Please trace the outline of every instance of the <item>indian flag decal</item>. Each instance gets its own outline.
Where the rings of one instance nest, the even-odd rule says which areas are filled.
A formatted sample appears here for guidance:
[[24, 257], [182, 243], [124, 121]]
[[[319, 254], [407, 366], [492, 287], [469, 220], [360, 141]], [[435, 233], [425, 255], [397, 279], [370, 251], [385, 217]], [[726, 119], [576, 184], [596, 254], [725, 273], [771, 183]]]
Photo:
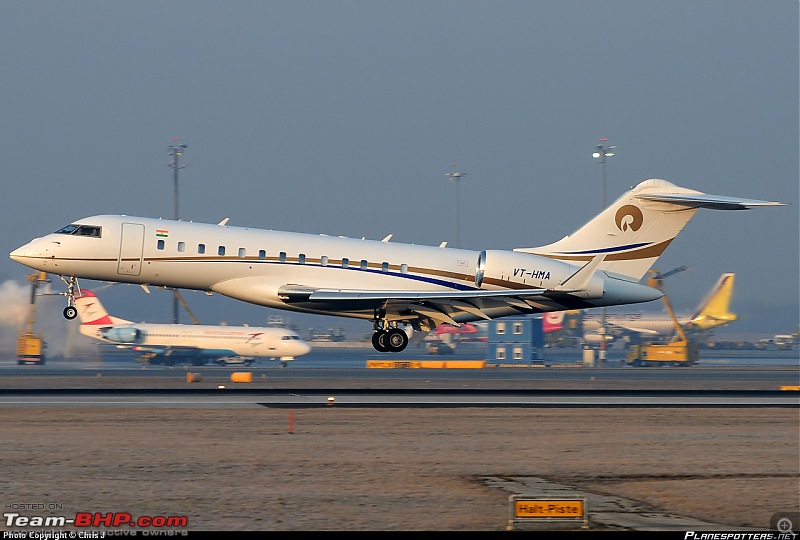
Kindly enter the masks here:
[[156, 236], [165, 238], [168, 237], [168, 230], [156, 230]]

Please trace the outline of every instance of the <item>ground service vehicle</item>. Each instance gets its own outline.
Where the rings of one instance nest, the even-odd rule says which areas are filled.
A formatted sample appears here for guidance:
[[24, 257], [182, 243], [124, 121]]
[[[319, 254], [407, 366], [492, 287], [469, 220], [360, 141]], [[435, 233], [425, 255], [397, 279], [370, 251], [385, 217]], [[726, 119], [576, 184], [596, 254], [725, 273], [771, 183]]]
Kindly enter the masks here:
[[[689, 366], [695, 364], [699, 357], [699, 349], [696, 343], [691, 342], [687, 337], [682, 327], [677, 320], [667, 295], [663, 294], [662, 300], [674, 324], [675, 333], [671, 341], [663, 343], [645, 342], [630, 345], [626, 363], [635, 366]], [[648, 280], [648, 285], [664, 292], [662, 280], [674, 271], [663, 274], [656, 270], [649, 270], [651, 276]]]
[[793, 335], [775, 335], [773, 339], [773, 343], [776, 350], [792, 350], [795, 343], [795, 339]]
[[31, 295], [27, 318], [24, 328], [20, 329], [17, 344], [17, 361], [19, 365], [29, 364], [40, 365], [44, 365], [46, 361], [45, 352], [46, 344], [42, 336], [34, 332], [36, 291], [39, 283], [48, 281], [47, 276], [45, 272], [36, 272], [28, 276], [28, 279], [31, 283]]

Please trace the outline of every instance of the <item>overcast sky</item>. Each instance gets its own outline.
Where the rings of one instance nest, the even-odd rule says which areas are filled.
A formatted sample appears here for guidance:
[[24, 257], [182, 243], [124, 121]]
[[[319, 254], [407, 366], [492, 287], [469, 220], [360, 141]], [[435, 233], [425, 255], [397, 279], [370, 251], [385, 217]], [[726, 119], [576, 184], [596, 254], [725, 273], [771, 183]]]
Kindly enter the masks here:
[[[467, 172], [460, 185], [461, 247], [501, 249], [548, 244], [575, 230], [601, 209], [600, 166], [590, 155], [602, 136], [619, 148], [607, 164], [607, 201], [646, 178], [660, 178], [708, 193], [787, 202], [791, 206], [734, 212], [701, 210], [655, 264], [662, 272], [683, 264], [691, 268], [665, 281], [676, 311], [693, 309], [722, 272], [736, 272], [733, 307], [740, 317], [725, 332], [790, 333], [798, 328], [799, 234], [798, 2], [794, 0], [657, 0], [351, 1], [52, 1], [6, 0], [0, 4], [0, 68], [2, 75], [0, 250], [2, 254], [84, 216], [109, 213], [172, 218], [173, 180], [166, 148], [176, 138], [188, 146], [180, 175], [180, 215], [185, 219], [215, 223], [228, 216], [232, 225], [352, 236], [424, 244], [455, 243], [456, 187], [444, 173]], [[99, 294], [117, 316], [154, 322], [171, 321], [172, 300], [165, 290], [146, 296], [137, 285], [117, 285]], [[225, 298], [187, 292], [185, 296], [202, 321], [260, 324], [276, 312]], [[28, 268], [0, 257], [0, 291], [26, 302]], [[367, 334], [370, 323], [283, 313], [303, 328], [341, 325]], [[56, 297], [48, 311], [60, 316], [65, 300]], [[632, 309], [660, 310], [660, 301]], [[83, 287], [98, 289], [102, 284], [84, 281]]]

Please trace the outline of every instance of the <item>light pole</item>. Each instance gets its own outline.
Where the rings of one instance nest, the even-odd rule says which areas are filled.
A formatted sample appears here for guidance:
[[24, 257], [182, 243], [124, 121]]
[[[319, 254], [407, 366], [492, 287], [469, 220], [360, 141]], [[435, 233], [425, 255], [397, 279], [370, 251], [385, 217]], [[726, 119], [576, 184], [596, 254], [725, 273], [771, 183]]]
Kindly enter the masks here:
[[456, 238], [455, 247], [460, 248], [460, 179], [468, 174], [466, 173], [452, 172], [454, 173], [446, 173], [446, 177], [447, 176], [456, 183]]
[[[596, 145], [593, 157], [598, 160], [601, 170], [601, 212], [606, 208], [606, 159], [615, 155], [614, 152], [616, 145], [608, 145], [608, 138], [600, 138], [600, 144]], [[601, 342], [599, 354], [599, 364], [606, 362], [606, 307], [601, 307], [601, 324], [598, 331], [600, 335]]]
[[[180, 165], [179, 159], [188, 147], [186, 144], [178, 144], [179, 138], [173, 138], [173, 144], [167, 147], [167, 154], [173, 158], [167, 166], [173, 169], [174, 195], [174, 218], [176, 221], [180, 219], [179, 208], [179, 189], [178, 184], [179, 170], [189, 165]], [[179, 319], [179, 308], [177, 295], [173, 294], [173, 322], [178, 325]]]

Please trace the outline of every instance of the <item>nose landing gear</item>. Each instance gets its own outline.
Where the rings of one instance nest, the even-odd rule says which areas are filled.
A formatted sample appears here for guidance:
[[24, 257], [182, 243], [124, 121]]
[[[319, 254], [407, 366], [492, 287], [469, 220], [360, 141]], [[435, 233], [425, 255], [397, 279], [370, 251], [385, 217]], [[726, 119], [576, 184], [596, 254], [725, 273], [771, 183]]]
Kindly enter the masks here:
[[75, 319], [78, 313], [75, 305], [75, 288], [77, 285], [79, 294], [80, 294], [80, 288], [77, 282], [77, 278], [71, 276], [68, 280], [63, 277], [65, 276], [60, 276], [61, 280], [67, 285], [67, 292], [63, 293], [67, 298], [68, 305], [63, 311], [63, 315], [66, 319], [71, 320]]

